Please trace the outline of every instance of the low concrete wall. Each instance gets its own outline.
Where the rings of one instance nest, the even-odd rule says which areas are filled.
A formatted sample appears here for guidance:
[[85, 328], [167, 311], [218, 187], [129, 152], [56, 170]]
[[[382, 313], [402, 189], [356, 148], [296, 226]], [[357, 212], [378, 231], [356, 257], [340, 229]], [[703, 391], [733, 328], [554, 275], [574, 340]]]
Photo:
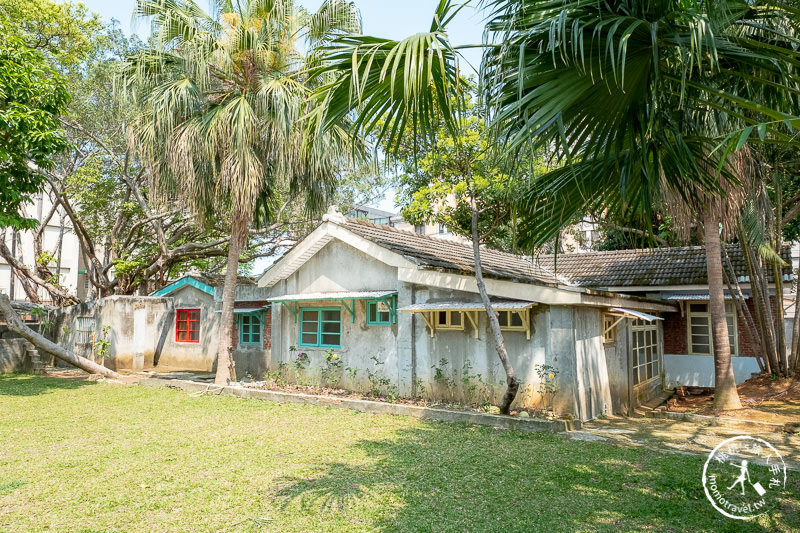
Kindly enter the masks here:
[[24, 371], [28, 371], [30, 366], [29, 361], [26, 361], [26, 351], [25, 346], [28, 342], [23, 339], [19, 338], [8, 338], [4, 339], [0, 339], [0, 374], [5, 373]]
[[[714, 387], [715, 381], [713, 356], [664, 354], [665, 373], [665, 388], [673, 388], [678, 384], [687, 386]], [[759, 373], [758, 363], [754, 357], [732, 357], [732, 362], [736, 383], [740, 384], [751, 377], [751, 373]]]
[[576, 420], [546, 420], [496, 415], [464, 411], [455, 411], [400, 404], [394, 404], [364, 400], [288, 393], [240, 387], [219, 387], [214, 385], [182, 380], [168, 380], [153, 378], [145, 378], [138, 383], [143, 386], [176, 388], [187, 391], [207, 391], [211, 394], [216, 394], [286, 403], [299, 403], [350, 409], [368, 413], [410, 416], [421, 419], [452, 423], [462, 423], [489, 426], [502, 429], [510, 429], [527, 432], [559, 432], [570, 431], [581, 428], [581, 423]]

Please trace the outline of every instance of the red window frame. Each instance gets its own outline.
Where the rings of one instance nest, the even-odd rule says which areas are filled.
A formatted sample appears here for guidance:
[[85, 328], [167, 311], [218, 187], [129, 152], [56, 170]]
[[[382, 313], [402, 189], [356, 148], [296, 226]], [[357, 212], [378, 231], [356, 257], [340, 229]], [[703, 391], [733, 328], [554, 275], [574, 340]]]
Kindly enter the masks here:
[[193, 309], [176, 309], [175, 338], [175, 342], [188, 343], [200, 343], [200, 328], [201, 308]]

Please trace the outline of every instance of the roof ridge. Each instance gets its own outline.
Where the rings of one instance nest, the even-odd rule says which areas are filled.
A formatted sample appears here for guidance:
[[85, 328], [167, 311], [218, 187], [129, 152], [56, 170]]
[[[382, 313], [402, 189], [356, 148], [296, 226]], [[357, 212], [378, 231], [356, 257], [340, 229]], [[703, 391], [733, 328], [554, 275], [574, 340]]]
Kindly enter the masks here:
[[[705, 245], [692, 245], [690, 246], [675, 246], [655, 248], [640, 248], [616, 250], [593, 251], [581, 252], [565, 252], [556, 254], [552, 253], [546, 254], [540, 254], [533, 256], [536, 258], [542, 257], [549, 258], [556, 256], [560, 258], [565, 256], [572, 257], [585, 257], [595, 255], [610, 255], [628, 253], [654, 253], [670, 251], [684, 251], [705, 249]], [[739, 243], [728, 243], [723, 245], [725, 248], [736, 248], [740, 247]]]

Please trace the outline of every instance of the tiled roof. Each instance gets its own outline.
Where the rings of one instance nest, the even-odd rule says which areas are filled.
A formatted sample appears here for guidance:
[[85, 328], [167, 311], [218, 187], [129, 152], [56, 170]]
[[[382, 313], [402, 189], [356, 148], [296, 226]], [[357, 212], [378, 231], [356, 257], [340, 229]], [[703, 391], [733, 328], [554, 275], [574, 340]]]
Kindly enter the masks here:
[[[411, 262], [429, 268], [471, 274], [475, 272], [472, 245], [434, 238], [385, 226], [378, 226], [359, 219], [349, 219], [340, 226], [362, 237], [403, 256]], [[481, 257], [484, 277], [490, 278], [516, 280], [551, 285], [564, 285], [568, 283], [558, 278], [545, 269], [519, 256], [489, 249], [481, 248]]]
[[[197, 273], [192, 273], [187, 275], [213, 287], [220, 287], [224, 285], [225, 275], [223, 274]], [[237, 286], [246, 285], [255, 285], [256, 281], [252, 277], [239, 275], [241, 276], [237, 276]]]
[[[643, 249], [565, 254], [539, 256], [538, 261], [544, 267], [580, 286], [602, 288], [648, 286], [699, 285], [707, 285], [706, 256], [705, 247], [700, 246], [652, 249]], [[739, 282], [749, 282], [745, 261], [738, 243], [724, 246]], [[785, 261], [791, 265], [791, 253], [787, 246], [782, 253]], [[791, 266], [783, 268], [783, 279], [791, 279]]]

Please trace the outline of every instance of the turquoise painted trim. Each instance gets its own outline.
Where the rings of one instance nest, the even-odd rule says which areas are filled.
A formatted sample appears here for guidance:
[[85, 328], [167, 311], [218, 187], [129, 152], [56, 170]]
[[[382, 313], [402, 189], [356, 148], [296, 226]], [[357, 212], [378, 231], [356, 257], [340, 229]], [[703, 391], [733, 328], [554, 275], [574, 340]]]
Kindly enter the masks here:
[[[298, 344], [302, 347], [341, 348], [341, 340], [343, 332], [342, 330], [341, 309], [340, 307], [304, 307], [299, 310]], [[331, 311], [332, 310], [339, 311], [339, 344], [335, 345], [321, 343], [322, 333], [322, 311]], [[302, 330], [303, 322], [303, 314], [307, 311], [317, 311], [319, 312], [317, 320], [317, 340], [315, 344], [305, 343], [303, 341], [303, 334]]]
[[288, 302], [281, 302], [281, 303], [292, 315], [294, 322], [297, 323], [298, 321], [298, 314], [297, 303], [293, 306]]
[[[389, 316], [388, 320], [382, 320], [378, 318], [381, 313], [377, 310], [377, 306], [379, 302], [384, 302], [386, 299], [375, 299], [371, 300], [367, 300], [366, 305], [366, 324], [369, 326], [383, 326], [392, 324], [393, 314], [392, 310], [393, 306], [388, 302], [386, 302], [389, 308], [388, 312]], [[374, 321], [370, 320], [371, 312], [370, 314], [370, 309], [373, 305], [376, 307], [375, 311], [375, 315], [378, 319]]]
[[[264, 318], [261, 310], [249, 313], [240, 313], [236, 316], [239, 333], [239, 343], [242, 345], [261, 345], [262, 342]], [[258, 321], [258, 341], [252, 341], [253, 335], [253, 323], [251, 319], [249, 338], [252, 340], [248, 341], [244, 341], [244, 333], [242, 325], [242, 317], [247, 317], [256, 318]]]
[[190, 276], [186, 276], [166, 286], [161, 289], [150, 294], [150, 296], [166, 296], [188, 285], [204, 292], [212, 296], [214, 295], [214, 288], [209, 285]]
[[348, 307], [347, 301], [344, 299], [333, 300], [335, 301], [340, 301], [340, 302], [346, 310], [350, 313], [351, 317], [351, 323], [355, 323], [355, 299], [351, 299], [351, 303]]

